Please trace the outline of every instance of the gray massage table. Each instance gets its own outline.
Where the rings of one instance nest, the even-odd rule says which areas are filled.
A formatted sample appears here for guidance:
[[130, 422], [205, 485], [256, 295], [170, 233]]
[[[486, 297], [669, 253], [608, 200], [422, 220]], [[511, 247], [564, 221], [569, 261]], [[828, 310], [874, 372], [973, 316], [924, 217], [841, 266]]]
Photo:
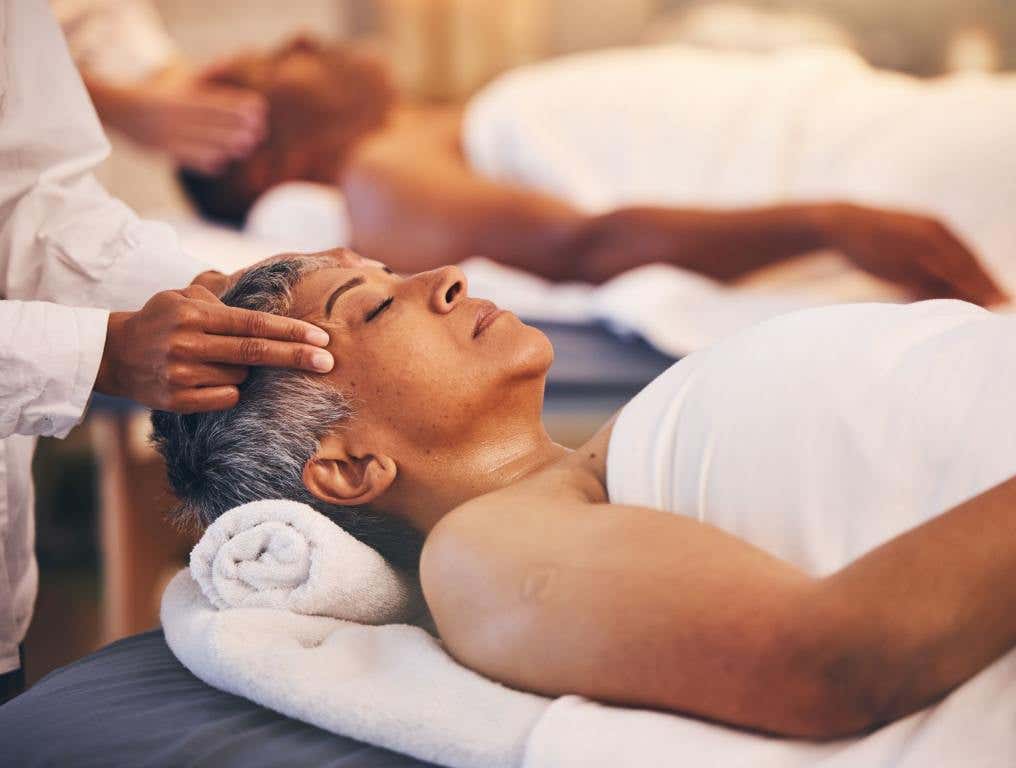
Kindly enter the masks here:
[[79, 768], [273, 768], [287, 766], [342, 768], [426, 768], [429, 764], [324, 731], [273, 712], [244, 699], [210, 687], [193, 676], [172, 654], [159, 630], [121, 640], [46, 676], [28, 691], [0, 708], [0, 765], [12, 768], [70, 767]]
[[[420, 768], [425, 763], [323, 731], [208, 686], [189, 673], [170, 652], [160, 630], [126, 638], [48, 675], [25, 694], [0, 708], [0, 768], [48, 766], [151, 768], [184, 766], [226, 768], [267, 768], [271, 766], [333, 766], [337, 768]], [[546, 389], [545, 418], [553, 437], [575, 445], [590, 435], [618, 408], [673, 362], [639, 340], [620, 340], [598, 326], [541, 325], [554, 344], [557, 356]], [[92, 410], [131, 412], [138, 407], [128, 402], [97, 398]]]

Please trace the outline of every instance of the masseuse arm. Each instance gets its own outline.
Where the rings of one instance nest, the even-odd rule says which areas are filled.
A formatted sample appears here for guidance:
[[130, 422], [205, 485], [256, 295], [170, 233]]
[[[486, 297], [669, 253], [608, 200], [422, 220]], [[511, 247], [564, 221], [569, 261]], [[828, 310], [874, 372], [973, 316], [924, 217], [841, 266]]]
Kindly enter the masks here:
[[954, 296], [990, 305], [1002, 295], [967, 247], [937, 221], [928, 217], [843, 204], [808, 204], [736, 209], [625, 208], [599, 216], [587, 216], [554, 196], [481, 177], [470, 168], [460, 148], [458, 112], [450, 112], [440, 118], [430, 114], [368, 140], [350, 161], [342, 181], [353, 225], [356, 248], [402, 271], [413, 272], [480, 255], [556, 280], [577, 280], [599, 283], [633, 267], [655, 262], [671, 263], [718, 279], [731, 280], [758, 268], [819, 249], [837, 249], [859, 267], [879, 277], [907, 286], [921, 296]]
[[424, 592], [449, 651], [466, 665], [509, 685], [550, 695], [573, 693], [612, 703], [670, 710], [781, 735], [826, 739], [858, 732], [924, 708], [992, 662], [1016, 644], [1016, 483], [1015, 478], [880, 547], [830, 577], [816, 579], [722, 531], [682, 516], [646, 509], [592, 503], [578, 496], [518, 498], [499, 508], [496, 495], [471, 502], [443, 520], [430, 535], [422, 556]]

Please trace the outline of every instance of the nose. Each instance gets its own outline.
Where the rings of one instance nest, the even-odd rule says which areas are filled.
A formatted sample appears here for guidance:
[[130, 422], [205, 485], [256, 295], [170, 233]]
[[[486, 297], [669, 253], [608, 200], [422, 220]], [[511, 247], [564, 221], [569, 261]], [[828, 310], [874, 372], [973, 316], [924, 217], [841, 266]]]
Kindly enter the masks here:
[[450, 312], [467, 296], [468, 281], [464, 273], [456, 266], [446, 266], [426, 273], [431, 282], [430, 299], [431, 308], [436, 312], [443, 314]]

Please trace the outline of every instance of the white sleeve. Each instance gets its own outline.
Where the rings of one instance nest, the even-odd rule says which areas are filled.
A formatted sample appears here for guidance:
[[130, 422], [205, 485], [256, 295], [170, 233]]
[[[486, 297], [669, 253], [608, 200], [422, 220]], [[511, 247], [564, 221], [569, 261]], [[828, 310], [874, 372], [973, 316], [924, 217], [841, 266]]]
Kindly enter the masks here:
[[106, 310], [68, 307], [44, 302], [0, 301], [0, 403], [0, 439], [16, 434], [63, 437], [80, 421], [90, 396], [98, 370], [105, 342], [108, 314]]
[[157, 11], [150, 0], [49, 0], [62, 29], [72, 56], [78, 67], [96, 76], [115, 83], [131, 83], [141, 81], [169, 66], [178, 55], [178, 49], [167, 32]]
[[185, 255], [174, 231], [168, 225], [141, 220], [124, 203], [110, 196], [94, 178], [91, 171], [106, 157], [110, 149], [53, 17], [42, 0], [0, 4], [0, 246], [0, 297], [115, 309], [136, 309], [158, 290], [182, 287], [206, 267]]

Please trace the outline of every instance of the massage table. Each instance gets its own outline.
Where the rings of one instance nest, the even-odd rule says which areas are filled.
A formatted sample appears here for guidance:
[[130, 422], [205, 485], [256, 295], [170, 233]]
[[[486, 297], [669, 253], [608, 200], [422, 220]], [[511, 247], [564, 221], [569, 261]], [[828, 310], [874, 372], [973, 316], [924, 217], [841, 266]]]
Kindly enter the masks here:
[[0, 765], [22, 768], [61, 766], [117, 768], [212, 766], [219, 768], [267, 768], [279, 766], [306, 766], [342, 768], [424, 768], [430, 764], [323, 731], [273, 712], [247, 700], [210, 687], [193, 676], [172, 654], [159, 630], [123, 639], [46, 676], [28, 691], [0, 708]]

